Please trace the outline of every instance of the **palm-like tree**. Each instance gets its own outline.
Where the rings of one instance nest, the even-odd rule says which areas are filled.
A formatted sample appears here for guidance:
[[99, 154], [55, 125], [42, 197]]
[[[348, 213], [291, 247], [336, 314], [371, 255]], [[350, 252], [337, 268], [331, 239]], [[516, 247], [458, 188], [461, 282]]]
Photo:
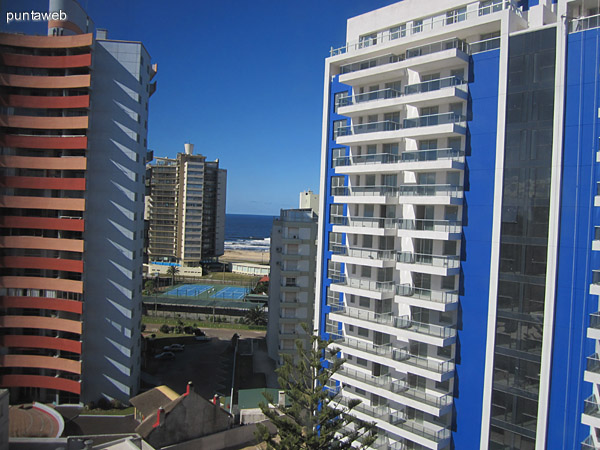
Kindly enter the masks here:
[[263, 307], [258, 305], [246, 311], [245, 318], [246, 323], [253, 325], [267, 325], [267, 315]]
[[175, 275], [179, 273], [179, 269], [177, 266], [173, 265], [169, 266], [167, 271], [168, 273], [171, 277], [172, 281], [172, 285], [176, 284], [175, 283]]

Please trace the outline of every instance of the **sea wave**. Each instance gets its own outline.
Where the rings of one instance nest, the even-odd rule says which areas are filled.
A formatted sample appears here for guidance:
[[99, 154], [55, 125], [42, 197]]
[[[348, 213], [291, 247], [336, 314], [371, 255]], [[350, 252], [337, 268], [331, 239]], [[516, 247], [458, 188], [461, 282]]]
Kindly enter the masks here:
[[270, 238], [265, 238], [263, 239], [235, 239], [225, 240], [224, 244], [225, 250], [243, 250], [260, 252], [264, 252], [269, 251], [270, 247]]

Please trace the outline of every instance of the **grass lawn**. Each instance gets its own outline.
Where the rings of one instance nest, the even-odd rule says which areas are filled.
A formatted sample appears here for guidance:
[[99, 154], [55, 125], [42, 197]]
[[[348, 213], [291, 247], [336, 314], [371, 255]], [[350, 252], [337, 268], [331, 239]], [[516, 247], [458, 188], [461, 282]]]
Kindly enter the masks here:
[[93, 409], [89, 410], [86, 408], [82, 409], [81, 415], [127, 415], [134, 414], [134, 408], [132, 405], [131, 407], [120, 409], [110, 409], [106, 410], [100, 409]]
[[[262, 326], [248, 325], [229, 322], [216, 322], [192, 320], [181, 319], [183, 326], [191, 326], [195, 325], [200, 328], [221, 328], [230, 329], [253, 330], [266, 330], [266, 326]], [[177, 325], [177, 319], [173, 318], [165, 318], [149, 316], [142, 316], [142, 324], [150, 324], [161, 325], [166, 323], [168, 325], [173, 326]], [[181, 336], [183, 335], [171, 334], [164, 334], [159, 332], [155, 332], [157, 337], [170, 337]]]
[[249, 282], [254, 281], [258, 281], [259, 277], [249, 275], [233, 273], [229, 272], [213, 272], [203, 276], [202, 279], [208, 279], [218, 281], [218, 280], [241, 281], [245, 281]]

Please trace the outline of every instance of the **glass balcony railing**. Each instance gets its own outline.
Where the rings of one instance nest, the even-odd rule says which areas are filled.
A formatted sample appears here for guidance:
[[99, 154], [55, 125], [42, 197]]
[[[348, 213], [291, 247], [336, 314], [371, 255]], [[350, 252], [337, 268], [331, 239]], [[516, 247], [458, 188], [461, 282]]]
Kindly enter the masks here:
[[435, 407], [441, 408], [452, 404], [452, 395], [448, 394], [442, 394], [441, 396], [430, 394], [425, 391], [411, 387], [409, 385], [405, 380], [394, 380], [391, 385], [391, 391], [398, 394]]
[[599, 329], [600, 329], [600, 312], [597, 312], [590, 314], [590, 320], [589, 324], [590, 328]]
[[594, 444], [594, 440], [590, 434], [581, 444], [581, 450], [597, 450], [598, 447]]
[[464, 115], [452, 112], [446, 112], [448, 113], [443, 113], [423, 116], [415, 118], [410, 118], [404, 119], [402, 127], [406, 129], [411, 128], [432, 126], [445, 124], [458, 123], [464, 122], [466, 119]]
[[400, 91], [389, 88], [377, 90], [345, 97], [340, 98], [337, 104], [338, 107], [348, 106], [350, 105], [377, 100], [388, 99], [399, 97], [404, 94]]
[[427, 335], [444, 339], [454, 337], [456, 336], [456, 329], [444, 326], [432, 324], [418, 322], [411, 319], [406, 316], [401, 316], [399, 317], [393, 317], [393, 323], [394, 327], [408, 330]]
[[584, 414], [593, 416], [598, 417], [600, 417], [600, 406], [597, 402], [593, 393], [591, 396], [587, 398], [584, 402]]
[[413, 48], [406, 51], [405, 56], [406, 59], [417, 57], [440, 52], [452, 49], [456, 49], [468, 54], [468, 44], [463, 40], [454, 38], [452, 39], [436, 42], [429, 44]]
[[380, 356], [388, 357], [388, 358], [392, 356], [392, 349], [391, 344], [387, 344], [377, 345], [370, 342], [366, 342], [361, 340], [345, 336], [336, 342], [338, 345], [343, 346], [349, 347], [349, 348]]
[[597, 354], [587, 357], [587, 363], [586, 370], [592, 372], [596, 373], [600, 373], [600, 355]]
[[401, 362], [435, 372], [441, 374], [448, 373], [454, 370], [455, 366], [453, 360], [438, 361], [430, 358], [413, 355], [406, 349], [400, 349], [394, 348], [392, 352], [392, 359]]
[[396, 219], [398, 228], [404, 230], [429, 231], [457, 233], [461, 233], [462, 225], [460, 221], [442, 220], [420, 219], [404, 219]]
[[385, 121], [372, 122], [348, 126], [344, 126], [337, 128], [334, 134], [335, 140], [339, 137], [361, 134], [377, 132], [394, 131], [402, 128], [401, 124], [397, 122], [389, 120], [383, 120]]
[[389, 390], [392, 388], [392, 380], [390, 376], [386, 375], [376, 376], [369, 374], [344, 366], [336, 373], [338, 374], [352, 379], [372, 386]]
[[463, 186], [428, 184], [424, 184], [418, 185], [403, 185], [398, 187], [398, 196], [439, 196], [462, 197], [463, 191]]
[[[394, 425], [406, 420], [406, 416], [403, 412], [394, 410], [387, 405], [368, 405], [364, 403], [360, 403], [351, 410], [367, 415], [372, 418], [381, 420]], [[352, 399], [345, 397], [340, 400], [339, 404], [347, 407]]]
[[[447, 26], [453, 26], [459, 22], [466, 22], [467, 23], [480, 17], [499, 12], [505, 9], [509, 9], [515, 14], [520, 17], [524, 16], [517, 0], [496, 0], [490, 3], [477, 1], [466, 5], [464, 12], [459, 12], [449, 16], [450, 11], [439, 13], [435, 13], [435, 15], [423, 18], [421, 23], [404, 24], [403, 26], [390, 29], [376, 33], [368, 37], [364, 36], [355, 41], [348, 42], [342, 47], [330, 49], [330, 55], [334, 56], [353, 52], [363, 48], [378, 46], [385, 43], [399, 39], [414, 37], [414, 35], [435, 30], [441, 30]], [[463, 52], [470, 52], [470, 46], [466, 46]], [[578, 31], [584, 28], [573, 26], [572, 29]], [[403, 54], [399, 57], [410, 57]]]
[[347, 252], [347, 256], [357, 258], [367, 259], [382, 260], [395, 260], [395, 250], [380, 250], [364, 248], [350, 247]]
[[349, 278], [343, 275], [341, 275], [339, 280], [335, 284], [361, 289], [378, 292], [394, 292], [394, 281], [377, 281], [368, 279], [360, 278]]
[[396, 295], [408, 297], [413, 297], [421, 300], [432, 301], [438, 303], [448, 304], [458, 302], [458, 291], [433, 290], [424, 288], [416, 287], [406, 284], [401, 284], [396, 286]]
[[346, 186], [337, 186], [331, 188], [332, 195], [337, 196], [352, 196], [356, 197], [369, 196], [393, 196], [397, 195], [399, 188], [396, 186], [354, 186], [350, 187]]
[[434, 91], [442, 89], [447, 87], [451, 87], [461, 85], [466, 83], [461, 77], [453, 76], [439, 79], [426, 81], [410, 85], [406, 85], [404, 88], [404, 94], [407, 95]]
[[464, 151], [457, 149], [447, 148], [445, 149], [421, 150], [406, 151], [399, 154], [384, 153], [339, 157], [334, 159], [333, 164], [335, 167], [344, 166], [349, 166], [373, 164], [391, 164], [407, 162], [419, 162], [445, 160], [464, 161]]
[[373, 323], [382, 324], [386, 324], [392, 326], [394, 323], [394, 318], [391, 312], [387, 313], [376, 313], [372, 311], [355, 308], [351, 308], [340, 306], [335, 312], [338, 314], [357, 319]]
[[[436, 442], [440, 442], [450, 438], [451, 431], [447, 428], [442, 428], [438, 430], [434, 430], [412, 420], [400, 423], [396, 426], [405, 430], [423, 437]], [[438, 426], [442, 426], [441, 424]]]
[[423, 265], [446, 268], [458, 268], [460, 265], [460, 258], [456, 255], [439, 255], [423, 254], [408, 252], [403, 252], [401, 251], [396, 253], [396, 261], [400, 263], [415, 264]]
[[426, 161], [449, 160], [464, 161], [464, 151], [458, 149], [448, 148], [443, 149], [421, 150], [403, 152], [401, 155], [401, 162], [419, 162]]

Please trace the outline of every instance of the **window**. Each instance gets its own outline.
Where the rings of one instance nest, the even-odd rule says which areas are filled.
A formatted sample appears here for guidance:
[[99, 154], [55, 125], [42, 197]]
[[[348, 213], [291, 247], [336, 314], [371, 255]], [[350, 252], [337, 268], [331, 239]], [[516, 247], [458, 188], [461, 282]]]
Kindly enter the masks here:
[[367, 35], [359, 37], [359, 48], [369, 47], [369, 46], [378, 44], [377, 43], [377, 33]]
[[359, 327], [357, 327], [357, 333], [359, 336], [368, 338], [369, 336], [369, 330], [365, 328]]
[[330, 207], [330, 223], [333, 224], [343, 224], [345, 223], [344, 216], [344, 205], [340, 204], [331, 204]]
[[345, 165], [346, 163], [346, 149], [344, 148], [333, 148], [332, 151], [332, 167], [341, 166]]
[[348, 97], [348, 91], [342, 91], [344, 92], [339, 92], [334, 94], [334, 112], [337, 113], [337, 110], [339, 106], [345, 106], [347, 105], [347, 101], [343, 100], [343, 99]]
[[461, 8], [446, 12], [446, 24], [448, 25], [466, 20], [466, 7]]
[[368, 361], [365, 359], [358, 357], [357, 357], [356, 361], [357, 365], [364, 366], [362, 367], [367, 367], [368, 365]]
[[397, 38], [405, 37], [406, 35], [406, 24], [401, 24], [401, 25], [390, 28], [389, 32], [390, 34], [390, 40], [399, 39]]
[[345, 194], [346, 190], [345, 189], [345, 177], [343, 176], [333, 176], [335, 177], [331, 177], [331, 195], [341, 195]]
[[412, 24], [412, 33], [414, 34], [423, 31], [423, 20], [414, 20]]
[[367, 308], [371, 307], [370, 306], [370, 299], [366, 297], [359, 297], [359, 303], [360, 307]]
[[480, 2], [479, 9], [479, 14], [480, 16], [489, 14], [493, 12], [502, 11], [502, 6], [503, 0], [486, 0]]
[[333, 139], [337, 139], [338, 136], [343, 136], [349, 134], [349, 127], [347, 127], [347, 121], [348, 120], [344, 119], [342, 120], [338, 120], [333, 122]]
[[335, 253], [341, 253], [341, 250], [343, 250], [342, 241], [342, 233], [330, 232], [329, 235], [329, 250]]
[[341, 263], [334, 261], [329, 260], [328, 263], [328, 278], [332, 279], [333, 280], [339, 280], [341, 277]]

